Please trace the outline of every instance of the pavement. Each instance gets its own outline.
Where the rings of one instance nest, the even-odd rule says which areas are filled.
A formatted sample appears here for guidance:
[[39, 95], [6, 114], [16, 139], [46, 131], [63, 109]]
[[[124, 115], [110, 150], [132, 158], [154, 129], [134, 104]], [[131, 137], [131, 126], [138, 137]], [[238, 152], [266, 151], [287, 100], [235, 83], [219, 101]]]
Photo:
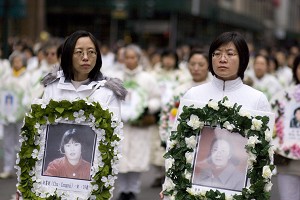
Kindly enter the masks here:
[[[159, 193], [161, 190], [161, 188], [151, 188], [150, 184], [151, 185], [153, 181], [155, 176], [153, 168], [149, 168], [151, 169], [147, 172], [143, 173], [141, 178], [142, 180], [142, 184], [141, 193], [137, 196], [137, 200], [159, 200]], [[0, 200], [12, 200], [12, 195], [15, 194], [16, 190], [16, 184], [17, 182], [15, 178], [10, 179], [0, 180]], [[271, 193], [271, 199], [269, 200], [279, 200], [279, 197], [277, 183], [277, 177], [273, 175], [272, 181], [273, 185]], [[2, 172], [3, 164], [3, 156], [2, 141], [0, 138], [0, 168]], [[114, 194], [114, 196], [112, 200], [116, 200], [117, 198], [117, 194]]]

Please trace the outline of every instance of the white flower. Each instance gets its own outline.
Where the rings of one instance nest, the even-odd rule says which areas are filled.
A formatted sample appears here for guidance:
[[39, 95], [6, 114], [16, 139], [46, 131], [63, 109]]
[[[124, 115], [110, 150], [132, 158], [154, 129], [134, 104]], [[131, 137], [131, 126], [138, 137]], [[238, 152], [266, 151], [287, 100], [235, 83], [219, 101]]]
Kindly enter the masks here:
[[175, 161], [173, 158], [169, 158], [165, 160], [165, 169], [167, 172], [169, 168], [170, 169], [173, 165]]
[[191, 176], [192, 176], [190, 172], [186, 172], [188, 171], [186, 169], [184, 175], [186, 179], [191, 180]]
[[272, 177], [272, 172], [269, 166], [264, 166], [263, 168], [263, 172], [262, 176], [266, 179], [268, 179]]
[[268, 142], [270, 142], [272, 138], [272, 132], [270, 130], [266, 130], [265, 133], [265, 140]]
[[233, 196], [231, 195], [226, 195], [225, 198], [225, 200], [233, 200]]
[[232, 124], [229, 124], [231, 123], [227, 121], [223, 124], [223, 128], [224, 126], [227, 130], [231, 131], [236, 127]]
[[194, 153], [192, 152], [187, 152], [185, 153], [186, 163], [192, 163], [194, 158]]
[[31, 155], [33, 157], [31, 158], [35, 158], [34, 159], [38, 157], [38, 155], [39, 151], [36, 149], [34, 149]]
[[204, 126], [204, 122], [200, 121], [199, 122], [199, 117], [193, 114], [190, 116], [190, 119], [187, 124], [191, 127], [192, 127], [194, 131], [195, 129], [199, 128], [202, 128]]
[[267, 192], [270, 192], [272, 188], [273, 184], [270, 182], [269, 182], [264, 186], [264, 190]]
[[174, 189], [175, 185], [172, 180], [168, 177], [166, 177], [165, 180], [164, 184], [162, 185], [163, 189], [164, 190], [168, 191]]
[[192, 136], [188, 138], [185, 138], [185, 142], [188, 148], [195, 149], [196, 145], [197, 145], [197, 141], [195, 136]]
[[258, 136], [254, 135], [256, 136], [250, 136], [247, 142], [247, 145], [254, 148], [256, 146], [254, 145], [261, 142], [258, 140]]
[[115, 181], [116, 177], [109, 175], [107, 176], [109, 177], [103, 177], [102, 176], [101, 181], [104, 183], [105, 187], [113, 186]]
[[219, 108], [218, 103], [211, 100], [208, 102], [208, 107], [210, 107], [214, 109], [214, 110], [218, 110]]
[[240, 116], [249, 118], [250, 119], [251, 118], [251, 114], [248, 112], [242, 109], [240, 109], [238, 113]]
[[221, 104], [224, 106], [228, 108], [233, 108], [233, 104], [228, 100], [226, 100]]
[[176, 140], [168, 140], [167, 145], [167, 150], [174, 148], [176, 146], [177, 142]]
[[260, 120], [254, 118], [253, 120], [252, 118], [252, 123], [251, 130], [255, 130], [259, 131], [261, 129], [262, 125], [263, 122]]
[[187, 188], [186, 191], [191, 195], [195, 196], [195, 193], [193, 189], [191, 188]]

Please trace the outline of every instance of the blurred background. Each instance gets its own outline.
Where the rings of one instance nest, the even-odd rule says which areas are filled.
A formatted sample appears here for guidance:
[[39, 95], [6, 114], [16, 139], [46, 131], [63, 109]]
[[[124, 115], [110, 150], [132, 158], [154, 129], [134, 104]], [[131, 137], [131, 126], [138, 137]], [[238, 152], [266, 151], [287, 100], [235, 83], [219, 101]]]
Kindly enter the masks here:
[[212, 1], [206, 0], [100, 0], [62, 0], [0, 0], [0, 17], [1, 21], [0, 28], [0, 36], [5, 56], [10, 54], [9, 43], [16, 37], [33, 43], [39, 40], [45, 40], [50, 36], [63, 38], [78, 29], [84, 29], [90, 31], [102, 42], [113, 48], [121, 44], [138, 43], [141, 47], [146, 48], [150, 46], [175, 48], [181, 44], [196, 45], [207, 45], [216, 35], [227, 30], [237, 30], [243, 33], [248, 41], [253, 43], [256, 47], [281, 45], [290, 46], [300, 39], [300, 0], [216, 0]]

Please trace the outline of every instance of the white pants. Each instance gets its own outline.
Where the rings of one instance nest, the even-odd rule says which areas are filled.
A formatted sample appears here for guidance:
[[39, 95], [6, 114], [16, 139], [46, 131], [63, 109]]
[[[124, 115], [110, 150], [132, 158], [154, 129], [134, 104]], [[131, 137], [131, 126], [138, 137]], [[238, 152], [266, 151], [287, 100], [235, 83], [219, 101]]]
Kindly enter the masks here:
[[300, 200], [300, 176], [295, 175], [281, 174], [279, 172], [278, 177], [278, 185], [280, 197], [280, 200]]
[[21, 122], [17, 122], [19, 123], [12, 123], [5, 125], [3, 125], [3, 133], [4, 133], [3, 137], [4, 157], [4, 166], [3, 171], [13, 173], [14, 171], [14, 167], [16, 163], [16, 151], [19, 145], [19, 137], [23, 123]]
[[118, 176], [117, 183], [117, 187], [120, 194], [122, 192], [127, 193], [132, 192], [136, 194], [139, 193], [140, 193], [141, 183], [140, 176], [141, 178], [141, 173], [139, 172], [129, 172], [127, 173], [119, 173]]

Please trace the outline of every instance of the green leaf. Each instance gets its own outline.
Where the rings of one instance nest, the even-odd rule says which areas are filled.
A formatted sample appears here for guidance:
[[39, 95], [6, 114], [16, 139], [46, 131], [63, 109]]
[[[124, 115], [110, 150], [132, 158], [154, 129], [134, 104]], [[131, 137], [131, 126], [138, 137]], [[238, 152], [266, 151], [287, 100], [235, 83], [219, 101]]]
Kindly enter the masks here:
[[61, 114], [64, 112], [64, 108], [58, 107], [54, 109]]

